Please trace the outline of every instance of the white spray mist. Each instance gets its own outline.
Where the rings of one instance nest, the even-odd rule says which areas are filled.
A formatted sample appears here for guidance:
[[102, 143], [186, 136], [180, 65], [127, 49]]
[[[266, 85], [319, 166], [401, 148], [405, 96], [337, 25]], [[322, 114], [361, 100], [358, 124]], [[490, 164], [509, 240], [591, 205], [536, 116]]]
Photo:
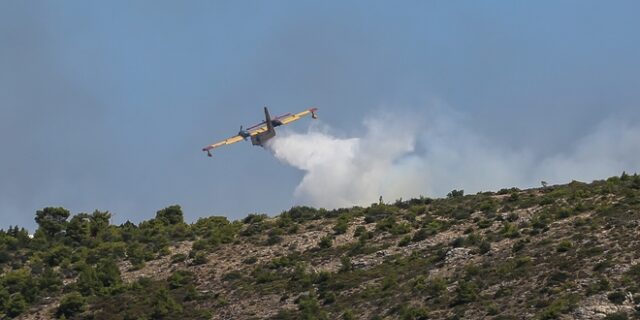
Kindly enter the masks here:
[[527, 149], [524, 142], [520, 148], [509, 148], [492, 141], [469, 129], [459, 117], [452, 113], [441, 112], [422, 117], [397, 116], [398, 114], [377, 114], [364, 120], [364, 132], [357, 137], [341, 138], [330, 133], [330, 129], [320, 130], [312, 126], [307, 133], [295, 133], [282, 131], [267, 146], [280, 161], [306, 172], [294, 193], [300, 202], [320, 207], [330, 208], [366, 205], [376, 202], [381, 195], [387, 202], [402, 198], [424, 196], [442, 196], [453, 189], [464, 189], [467, 193], [491, 190], [512, 186], [527, 187], [537, 186], [543, 180], [553, 183], [562, 183], [577, 180], [589, 181], [618, 174], [624, 170], [634, 172], [640, 169], [640, 126], [635, 126], [619, 120], [606, 120], [589, 134], [576, 141], [573, 148], [560, 154], [543, 155]]

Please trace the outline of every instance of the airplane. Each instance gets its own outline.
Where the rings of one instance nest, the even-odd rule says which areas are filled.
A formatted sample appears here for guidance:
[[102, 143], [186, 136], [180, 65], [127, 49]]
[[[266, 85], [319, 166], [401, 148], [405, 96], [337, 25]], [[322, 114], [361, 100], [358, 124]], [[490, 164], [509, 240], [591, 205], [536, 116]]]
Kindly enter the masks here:
[[311, 108], [296, 114], [288, 113], [284, 114], [272, 119], [266, 106], [264, 108], [265, 120], [258, 124], [252, 126], [246, 129], [240, 126], [240, 130], [237, 135], [219, 142], [207, 146], [202, 149], [210, 157], [212, 156], [211, 151], [212, 149], [220, 147], [224, 145], [228, 145], [251, 138], [252, 145], [261, 146], [276, 135], [275, 127], [287, 124], [298, 120], [310, 114], [313, 119], [317, 119], [316, 108]]

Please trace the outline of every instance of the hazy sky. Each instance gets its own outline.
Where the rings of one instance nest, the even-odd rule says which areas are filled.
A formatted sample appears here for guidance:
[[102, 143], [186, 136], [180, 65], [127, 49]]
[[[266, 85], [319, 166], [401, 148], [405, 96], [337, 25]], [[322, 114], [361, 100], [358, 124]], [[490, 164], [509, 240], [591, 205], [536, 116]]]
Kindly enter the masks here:
[[[476, 191], [514, 185], [528, 187], [545, 180], [556, 183], [601, 178], [624, 171], [640, 171], [640, 1], [139, 1], [8, 1], [0, 4], [0, 229], [16, 223], [33, 229], [35, 211], [46, 206], [63, 206], [75, 213], [109, 209], [117, 222], [151, 219], [157, 210], [171, 204], [181, 204], [189, 221], [208, 215], [225, 215], [235, 219], [253, 212], [276, 214], [296, 204], [331, 206], [375, 202], [380, 192], [389, 200], [404, 195], [441, 196], [452, 188]], [[200, 150], [202, 146], [234, 134], [241, 124], [248, 125], [260, 120], [265, 104], [276, 114], [299, 111], [317, 105], [321, 119], [312, 126], [307, 118], [282, 131], [277, 146], [288, 145], [288, 154], [243, 143], [222, 149], [209, 159]], [[356, 153], [336, 158], [338, 145]], [[392, 184], [387, 176], [370, 176], [377, 172], [397, 173]], [[345, 170], [342, 175], [330, 169], [336, 166]], [[313, 151], [313, 142], [326, 149]]]

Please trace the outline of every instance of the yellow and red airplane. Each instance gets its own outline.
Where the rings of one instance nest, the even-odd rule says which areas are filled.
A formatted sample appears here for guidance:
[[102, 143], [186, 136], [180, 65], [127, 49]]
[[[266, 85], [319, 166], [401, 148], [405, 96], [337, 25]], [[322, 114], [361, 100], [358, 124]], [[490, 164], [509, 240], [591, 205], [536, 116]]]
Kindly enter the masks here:
[[264, 109], [265, 115], [265, 121], [245, 129], [241, 126], [237, 135], [219, 142], [207, 146], [202, 149], [210, 158], [212, 155], [211, 150], [225, 145], [229, 145], [250, 138], [253, 145], [264, 146], [264, 143], [276, 135], [275, 128], [282, 125], [285, 125], [300, 119], [310, 114], [314, 120], [318, 118], [316, 114], [317, 108], [314, 107], [296, 114], [288, 113], [272, 119], [266, 106]]

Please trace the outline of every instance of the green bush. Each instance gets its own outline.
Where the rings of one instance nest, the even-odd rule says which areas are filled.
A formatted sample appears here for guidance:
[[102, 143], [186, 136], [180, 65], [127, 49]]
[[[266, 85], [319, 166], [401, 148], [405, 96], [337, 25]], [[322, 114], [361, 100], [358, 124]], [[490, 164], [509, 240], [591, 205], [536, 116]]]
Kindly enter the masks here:
[[445, 292], [447, 288], [447, 283], [445, 279], [443, 278], [438, 277], [434, 277], [429, 280], [426, 285], [425, 292], [431, 296], [437, 297]]
[[429, 237], [432, 233], [430, 229], [424, 228], [422, 228], [417, 231], [414, 234], [411, 240], [414, 242], [418, 242], [424, 240]]
[[[241, 221], [245, 224], [251, 224], [258, 223], [262, 222], [268, 218], [269, 217], [265, 214], [250, 214]], [[279, 217], [285, 217], [285, 216], [286, 215], [282, 215]], [[289, 217], [290, 216], [286, 216], [287, 217]]]
[[511, 223], [505, 222], [503, 225], [503, 227], [500, 232], [504, 236], [508, 238], [515, 238], [519, 237], [520, 234], [517, 226], [516, 225]]
[[58, 308], [57, 307], [56, 316], [60, 317], [63, 316], [69, 318], [79, 313], [83, 312], [86, 308], [86, 299], [78, 292], [71, 292], [63, 297]]
[[458, 286], [456, 290], [456, 296], [453, 302], [453, 305], [463, 304], [475, 301], [478, 299], [479, 290], [477, 285], [473, 282], [465, 281], [461, 281]]
[[481, 241], [478, 247], [480, 255], [488, 252], [491, 250], [491, 243], [485, 240]]
[[516, 253], [522, 250], [523, 250], [526, 245], [527, 242], [524, 240], [520, 240], [516, 242], [515, 242], [512, 247], [512, 252]]
[[152, 311], [151, 318], [158, 319], [173, 318], [169, 316], [174, 313], [178, 313], [182, 311], [182, 306], [172, 297], [167, 289], [161, 287], [155, 294], [152, 299]]
[[447, 198], [454, 198], [463, 197], [464, 195], [464, 190], [455, 190], [455, 189], [453, 190], [447, 194]]
[[493, 221], [487, 219], [483, 219], [477, 222], [477, 226], [482, 229], [485, 229], [489, 227], [493, 224]]
[[196, 252], [191, 263], [193, 265], [201, 265], [207, 263], [208, 259], [206, 254], [203, 252], [199, 251], [197, 252]]
[[355, 230], [354, 231], [354, 235], [352, 236], [356, 237], [356, 238], [361, 236], [361, 235], [366, 233], [367, 231], [366, 227], [362, 226], [357, 226]]
[[333, 240], [332, 236], [328, 235], [326, 235], [320, 239], [318, 246], [323, 249], [330, 248], [332, 245]]
[[557, 319], [563, 314], [569, 313], [571, 311], [575, 308], [579, 297], [573, 295], [569, 295], [571, 296], [561, 297], [552, 302], [549, 306], [542, 310], [538, 316], [538, 318], [542, 320]]
[[17, 293], [12, 296], [11, 297], [5, 308], [6, 312], [6, 314], [10, 317], [15, 317], [23, 313], [27, 308], [28, 307], [27, 302], [21, 293]]
[[319, 303], [314, 295], [302, 295], [295, 301], [298, 306], [300, 313], [299, 319], [304, 320], [321, 320], [328, 319], [327, 314], [324, 310], [322, 310]]
[[565, 240], [563, 241], [561, 241], [556, 248], [556, 251], [559, 252], [566, 252], [570, 250], [573, 246], [572, 242]]
[[178, 205], [173, 205], [157, 211], [155, 219], [162, 222], [166, 225], [175, 225], [184, 222], [183, 213], [181, 207]]
[[411, 242], [412, 237], [408, 235], [406, 235], [399, 241], [398, 246], [403, 247], [409, 245]]
[[194, 283], [195, 278], [195, 274], [193, 272], [186, 270], [176, 270], [167, 280], [170, 289], [174, 289], [183, 287]]
[[265, 245], [269, 246], [277, 244], [282, 242], [284, 240], [283, 239], [280, 234], [282, 233], [275, 230], [271, 230], [268, 234], [268, 237], [265, 242]]
[[425, 320], [429, 319], [429, 315], [427, 309], [423, 307], [413, 306], [408, 306], [404, 304], [394, 309], [398, 309], [399, 318], [403, 320]]
[[171, 263], [173, 264], [182, 262], [186, 261], [187, 257], [187, 255], [182, 253], [177, 253], [179, 254], [174, 254], [171, 258]]
[[334, 231], [336, 235], [342, 234], [346, 233], [346, 232], [348, 228], [348, 219], [347, 217], [343, 215], [338, 220], [336, 224], [333, 228]]
[[257, 262], [258, 260], [259, 259], [255, 256], [250, 256], [246, 258], [241, 261], [245, 264], [253, 264]]
[[627, 320], [629, 319], [627, 313], [623, 312], [616, 312], [618, 313], [610, 314], [609, 314], [602, 319], [604, 320]]
[[615, 291], [613, 292], [608, 294], [607, 296], [608, 300], [614, 303], [619, 305], [623, 303], [626, 299], [626, 295], [623, 292], [619, 291]]

